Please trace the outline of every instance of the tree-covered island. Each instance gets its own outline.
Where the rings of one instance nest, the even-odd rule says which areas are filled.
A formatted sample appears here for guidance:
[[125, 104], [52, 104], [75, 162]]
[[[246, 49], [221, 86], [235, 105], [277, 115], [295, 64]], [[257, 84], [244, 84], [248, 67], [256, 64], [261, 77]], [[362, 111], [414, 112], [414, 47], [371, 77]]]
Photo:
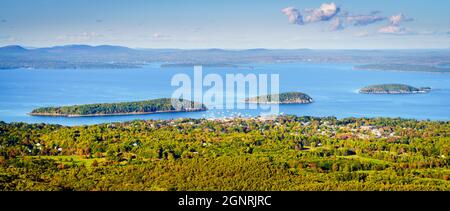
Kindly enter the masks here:
[[[163, 98], [157, 99], [143, 101], [131, 102], [110, 103], [92, 104], [79, 105], [55, 107], [44, 107], [35, 109], [29, 114], [35, 116], [59, 116], [72, 117], [95, 116], [125, 115], [158, 113], [169, 112], [179, 112], [202, 111], [207, 110], [206, 106], [202, 104], [186, 100], [180, 100], [168, 98]], [[172, 100], [178, 101], [178, 105], [173, 106]]]
[[313, 102], [313, 99], [308, 95], [304, 93], [300, 92], [287, 92], [285, 93], [269, 95], [263, 95], [251, 98], [249, 98], [245, 99], [245, 102], [249, 103], [253, 103], [270, 104], [268, 103], [277, 104], [308, 104]]
[[401, 84], [382, 84], [380, 85], [373, 85], [362, 88], [359, 91], [359, 93], [368, 94], [412, 94], [423, 93], [427, 93], [432, 90], [431, 89], [430, 87], [423, 87], [417, 88], [412, 86]]

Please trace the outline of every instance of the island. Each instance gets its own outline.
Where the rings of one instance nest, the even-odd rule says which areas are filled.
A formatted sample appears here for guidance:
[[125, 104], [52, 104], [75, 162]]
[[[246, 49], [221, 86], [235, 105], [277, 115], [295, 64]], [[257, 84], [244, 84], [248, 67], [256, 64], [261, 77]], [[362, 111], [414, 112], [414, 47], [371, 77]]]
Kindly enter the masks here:
[[[33, 116], [52, 116], [75, 117], [101, 116], [129, 115], [158, 113], [177, 112], [184, 112], [203, 111], [207, 110], [206, 105], [186, 100], [182, 100], [167, 98], [162, 98], [160, 99], [155, 99], [143, 101], [131, 102], [110, 103], [92, 104], [79, 105], [55, 107], [44, 107], [35, 109], [29, 114]], [[177, 101], [176, 107], [172, 104], [173, 100]]]
[[431, 89], [430, 87], [423, 87], [417, 88], [412, 86], [401, 84], [382, 84], [380, 85], [374, 85], [365, 87], [360, 89], [358, 93], [369, 94], [412, 94], [423, 93], [427, 93], [432, 90]]
[[300, 92], [287, 92], [285, 93], [269, 95], [263, 95], [251, 98], [249, 98], [245, 99], [245, 102], [249, 103], [270, 104], [308, 104], [313, 102], [313, 99], [308, 95], [304, 93]]

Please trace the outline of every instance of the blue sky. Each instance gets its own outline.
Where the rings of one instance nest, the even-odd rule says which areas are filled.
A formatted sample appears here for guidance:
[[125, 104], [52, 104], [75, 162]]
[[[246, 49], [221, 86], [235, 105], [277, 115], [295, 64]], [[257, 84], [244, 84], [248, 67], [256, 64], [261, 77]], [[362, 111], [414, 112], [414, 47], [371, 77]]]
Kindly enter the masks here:
[[0, 45], [17, 44], [38, 47], [71, 44], [85, 44], [98, 45], [105, 44], [120, 45], [138, 48], [222, 48], [231, 49], [254, 48], [293, 48], [338, 49], [419, 48], [450, 48], [450, 0], [376, 0], [371, 1], [351, 0], [320, 1], [304, 0], [194, 0], [134, 1], [113, 0], [0, 0]]

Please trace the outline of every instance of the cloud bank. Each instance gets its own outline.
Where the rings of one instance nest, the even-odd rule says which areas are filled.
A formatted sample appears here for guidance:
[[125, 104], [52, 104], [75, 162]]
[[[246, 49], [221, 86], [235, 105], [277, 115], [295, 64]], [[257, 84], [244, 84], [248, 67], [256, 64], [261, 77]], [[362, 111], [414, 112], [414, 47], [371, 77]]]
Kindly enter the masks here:
[[337, 15], [340, 11], [340, 7], [339, 7], [334, 3], [323, 3], [319, 8], [315, 9], [305, 9], [308, 14], [306, 17], [306, 22], [308, 23], [312, 23], [322, 21], [328, 21], [330, 20]]
[[410, 30], [401, 26], [401, 23], [406, 22], [413, 21], [413, 18], [406, 18], [404, 14], [401, 13], [388, 17], [380, 15], [381, 12], [377, 10], [371, 12], [367, 14], [352, 14], [349, 12], [341, 10], [341, 7], [332, 2], [333, 3], [323, 3], [317, 8], [309, 8], [302, 11], [292, 6], [284, 8], [280, 11], [288, 17], [289, 23], [299, 25], [305, 25], [320, 22], [328, 22], [330, 31], [335, 31], [342, 30], [350, 26], [359, 27], [366, 26], [388, 20], [388, 25], [378, 29], [377, 33], [388, 34], [410, 34]]
[[407, 34], [407, 30], [406, 28], [397, 26], [389, 25], [390, 26], [383, 27], [378, 30], [379, 33], [388, 34], [393, 34], [400, 35]]
[[399, 13], [399, 14], [391, 16], [389, 19], [389, 25], [386, 26], [379, 29], [378, 32], [383, 34], [387, 34], [400, 35], [412, 34], [411, 30], [410, 30], [399, 25], [403, 22], [409, 22], [415, 20], [411, 18], [407, 18], [401, 13]]

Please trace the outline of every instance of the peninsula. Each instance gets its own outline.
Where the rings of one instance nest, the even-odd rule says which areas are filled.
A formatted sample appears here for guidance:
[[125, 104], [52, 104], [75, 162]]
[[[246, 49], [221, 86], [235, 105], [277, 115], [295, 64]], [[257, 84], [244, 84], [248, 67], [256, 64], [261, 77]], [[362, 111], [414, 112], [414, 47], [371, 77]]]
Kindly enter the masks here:
[[308, 104], [313, 102], [313, 99], [308, 95], [304, 93], [300, 92], [287, 92], [285, 93], [269, 95], [263, 95], [251, 98], [247, 98], [244, 102], [250, 103], [271, 104]]
[[206, 106], [202, 104], [186, 100], [179, 100], [179, 106], [173, 106], [171, 98], [162, 98], [160, 99], [156, 99], [143, 101], [131, 102], [110, 103], [78, 105], [55, 107], [44, 107], [35, 109], [29, 114], [33, 116], [52, 116], [75, 117], [100, 116], [129, 115], [158, 113], [177, 112], [183, 112], [202, 111], [207, 110]]
[[423, 87], [417, 88], [412, 86], [401, 84], [382, 84], [380, 85], [374, 85], [365, 87], [360, 89], [358, 93], [369, 94], [409, 94], [426, 93], [430, 91], [432, 89], [429, 87]]

